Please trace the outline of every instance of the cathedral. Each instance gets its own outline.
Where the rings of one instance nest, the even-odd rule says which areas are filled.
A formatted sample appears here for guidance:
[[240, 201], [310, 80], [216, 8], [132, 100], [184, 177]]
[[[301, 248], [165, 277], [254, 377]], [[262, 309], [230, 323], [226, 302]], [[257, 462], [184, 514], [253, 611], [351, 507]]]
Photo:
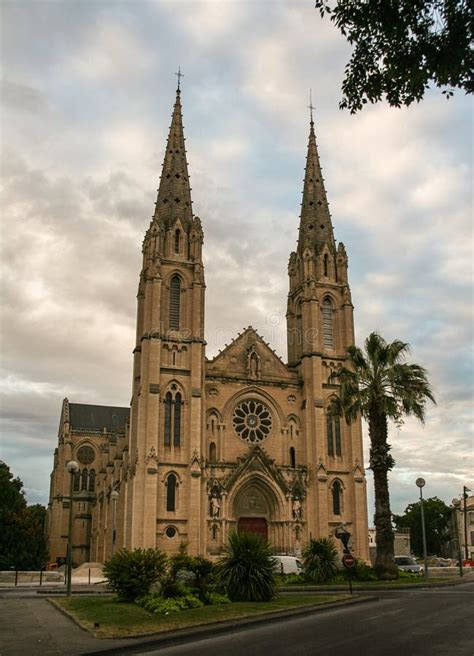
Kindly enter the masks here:
[[[204, 265], [202, 260], [203, 224], [193, 215], [182, 119], [181, 92], [178, 85], [153, 218], [142, 242], [143, 261], [137, 292], [136, 342], [133, 351], [132, 395], [130, 408], [92, 405], [63, 401], [51, 480], [48, 516], [50, 560], [60, 562], [66, 556], [69, 508], [73, 503], [73, 562], [104, 561], [118, 548], [156, 548], [172, 554], [186, 541], [189, 553], [214, 558], [222, 554], [231, 531], [255, 532], [267, 538], [276, 554], [299, 554], [308, 539], [331, 536], [342, 522], [351, 534], [351, 548], [357, 557], [368, 561], [367, 501], [360, 420], [350, 425], [327, 414], [328, 401], [338, 390], [329, 375], [345, 363], [346, 346], [354, 343], [353, 308], [348, 281], [348, 258], [343, 244], [335, 242], [311, 116], [297, 248], [289, 257], [287, 316], [288, 363], [284, 362], [250, 325], [214, 358], [206, 358]], [[71, 459], [78, 463], [70, 494], [70, 477], [66, 465]]]

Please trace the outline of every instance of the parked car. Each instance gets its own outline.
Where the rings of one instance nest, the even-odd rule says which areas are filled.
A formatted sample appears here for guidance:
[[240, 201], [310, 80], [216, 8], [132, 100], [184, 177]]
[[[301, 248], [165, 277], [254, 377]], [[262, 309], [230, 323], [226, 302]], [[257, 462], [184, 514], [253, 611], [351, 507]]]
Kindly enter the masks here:
[[277, 562], [275, 566], [275, 572], [282, 574], [292, 574], [290, 573], [299, 574], [302, 572], [302, 564], [298, 558], [294, 556], [282, 555], [276, 555], [275, 558]]
[[416, 561], [413, 557], [409, 556], [395, 556], [395, 561], [397, 565], [399, 570], [418, 574], [422, 572], [422, 568]]

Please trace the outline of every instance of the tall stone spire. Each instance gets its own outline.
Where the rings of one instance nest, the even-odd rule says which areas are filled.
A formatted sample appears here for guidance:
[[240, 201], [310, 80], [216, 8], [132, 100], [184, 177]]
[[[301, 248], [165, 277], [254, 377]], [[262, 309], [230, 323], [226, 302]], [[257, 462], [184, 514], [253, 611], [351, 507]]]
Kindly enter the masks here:
[[298, 244], [299, 253], [307, 246], [315, 247], [316, 252], [320, 251], [322, 245], [326, 243], [334, 252], [335, 246], [333, 231], [319, 158], [316, 141], [312, 111], [313, 107], [310, 105], [311, 111], [310, 128], [301, 211]]
[[178, 85], [172, 118], [162, 170], [155, 211], [154, 220], [159, 222], [164, 229], [170, 227], [176, 218], [180, 219], [183, 225], [190, 225], [192, 221], [192, 206], [185, 146], [180, 95], [181, 91]]

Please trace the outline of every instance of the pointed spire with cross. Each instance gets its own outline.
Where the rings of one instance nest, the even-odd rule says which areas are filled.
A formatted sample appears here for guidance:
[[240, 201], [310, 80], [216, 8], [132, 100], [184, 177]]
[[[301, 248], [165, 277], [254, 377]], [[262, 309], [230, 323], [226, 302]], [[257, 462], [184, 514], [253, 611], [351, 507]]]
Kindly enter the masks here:
[[313, 126], [314, 126], [313, 115], [313, 109], [315, 109], [312, 102], [312, 90], [310, 87], [310, 104], [308, 107], [310, 110], [310, 125]]
[[180, 92], [180, 81], [181, 77], [184, 77], [184, 74], [181, 73], [180, 66], [178, 68], [178, 72], [175, 73], [175, 74], [178, 78], [178, 84], [177, 91]]

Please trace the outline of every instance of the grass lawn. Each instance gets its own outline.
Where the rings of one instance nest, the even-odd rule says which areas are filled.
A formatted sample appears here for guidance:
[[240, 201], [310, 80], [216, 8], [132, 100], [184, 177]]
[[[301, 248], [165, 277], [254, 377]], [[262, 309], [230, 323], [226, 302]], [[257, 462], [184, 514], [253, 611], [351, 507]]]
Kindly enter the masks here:
[[96, 637], [107, 638], [115, 638], [162, 632], [227, 620], [251, 616], [347, 599], [348, 595], [340, 595], [335, 596], [325, 595], [310, 595], [302, 597], [287, 596], [283, 595], [270, 602], [238, 602], [230, 604], [216, 605], [186, 610], [166, 616], [155, 615], [132, 603], [119, 602], [116, 597], [90, 597], [49, 599], [52, 603], [62, 609]]

